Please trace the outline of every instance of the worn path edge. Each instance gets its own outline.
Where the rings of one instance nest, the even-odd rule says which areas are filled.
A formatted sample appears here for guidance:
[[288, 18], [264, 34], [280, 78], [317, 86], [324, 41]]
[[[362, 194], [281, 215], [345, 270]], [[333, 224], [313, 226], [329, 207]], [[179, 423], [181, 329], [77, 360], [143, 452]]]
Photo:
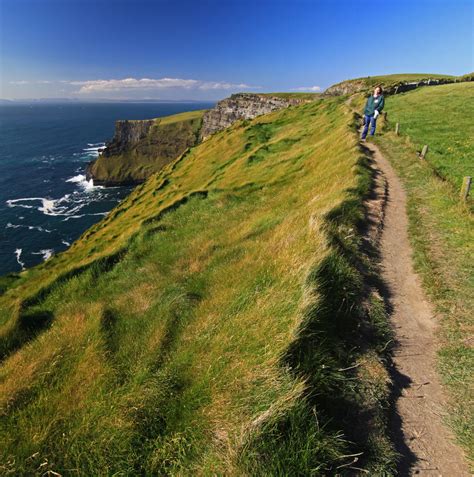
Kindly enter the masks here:
[[391, 319], [396, 343], [393, 352], [391, 373], [393, 382], [394, 409], [391, 418], [390, 426], [397, 451], [400, 455], [398, 475], [449, 476], [471, 476], [462, 450], [455, 442], [453, 432], [444, 424], [447, 402], [436, 369], [436, 355], [437, 347], [436, 334], [437, 322], [433, 307], [426, 298], [412, 262], [412, 248], [409, 240], [406, 207], [406, 194], [401, 182], [390, 164], [374, 143], [364, 142], [363, 146], [368, 150], [376, 167], [383, 175], [387, 183], [387, 194], [384, 213], [384, 220], [379, 241], [382, 277], [387, 289], [387, 298], [391, 312]]

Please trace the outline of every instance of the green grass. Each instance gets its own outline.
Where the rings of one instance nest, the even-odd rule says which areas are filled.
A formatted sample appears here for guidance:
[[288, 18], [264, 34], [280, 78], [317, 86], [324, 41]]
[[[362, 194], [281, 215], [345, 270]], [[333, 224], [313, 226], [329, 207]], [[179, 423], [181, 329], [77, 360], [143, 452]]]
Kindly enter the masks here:
[[284, 110], [240, 124], [216, 134], [155, 174], [101, 221], [90, 229], [67, 251], [7, 282], [0, 298], [0, 351], [4, 359], [0, 369], [0, 468], [3, 474], [32, 475], [52, 471], [67, 475], [325, 475], [353, 472], [350, 454], [361, 453], [357, 465], [375, 474], [391, 474], [395, 458], [384, 427], [389, 381], [383, 362], [383, 350], [390, 337], [383, 304], [363, 284], [376, 273], [361, 253], [358, 230], [364, 215], [362, 203], [370, 188], [371, 174], [359, 152], [352, 115], [339, 97]]
[[[472, 338], [474, 326], [472, 311], [474, 307], [474, 276], [472, 264], [474, 253], [474, 224], [471, 205], [460, 202], [458, 186], [460, 176], [472, 171], [474, 152], [473, 133], [474, 109], [467, 106], [474, 93], [473, 84], [457, 84], [423, 89], [387, 99], [387, 108], [390, 132], [377, 136], [377, 142], [403, 181], [408, 195], [408, 212], [410, 224], [410, 235], [414, 250], [415, 265], [423, 280], [424, 286], [434, 304], [441, 323], [440, 330], [439, 368], [450, 395], [450, 411], [449, 422], [470, 458], [474, 460], [474, 443], [472, 431], [474, 424], [474, 384], [473, 380], [474, 356]], [[427, 161], [421, 161], [416, 154], [419, 145], [425, 142], [433, 146], [427, 156]], [[395, 121], [400, 121], [403, 133], [401, 137], [394, 136], [393, 129]], [[433, 167], [448, 178], [443, 180], [433, 173]], [[464, 162], [458, 159], [463, 154]]]
[[271, 96], [286, 99], [290, 99], [307, 100], [311, 101], [317, 99], [320, 93], [299, 92], [278, 92], [274, 93], [259, 93], [259, 95], [266, 96]]
[[370, 76], [358, 78], [348, 81], [354, 81], [363, 80], [367, 82], [367, 84], [376, 85], [382, 83], [394, 83], [414, 81], [419, 81], [427, 79], [453, 79], [457, 77], [450, 75], [439, 74], [423, 73], [403, 73], [401, 74], [382, 75], [376, 76]]
[[427, 144], [429, 149], [426, 159], [438, 174], [452, 183], [455, 188], [459, 191], [464, 176], [474, 176], [474, 82], [424, 88], [408, 93], [388, 97], [386, 109], [389, 113], [390, 124], [400, 123], [402, 137], [408, 137], [419, 151]]
[[386, 87], [406, 82], [415, 82], [430, 79], [447, 79], [451, 80], [465, 78], [463, 77], [457, 77], [449, 75], [422, 73], [404, 73], [400, 74], [370, 76], [346, 80], [336, 84], [336, 85], [355, 83], [363, 85], [369, 89], [379, 85]]
[[105, 181], [109, 185], [125, 183], [137, 183], [142, 182], [152, 174], [159, 171], [182, 154], [189, 148], [197, 144], [204, 111], [192, 111], [156, 119], [146, 138], [142, 139], [129, 150], [119, 155], [107, 156], [100, 156], [93, 164], [90, 170], [95, 180], [100, 183]]
[[206, 110], [196, 110], [194, 111], [190, 111], [162, 117], [155, 120], [156, 124], [158, 124], [162, 126], [166, 125], [179, 123], [185, 121], [192, 121], [201, 119], [205, 111]]
[[455, 82], [472, 81], [473, 77], [472, 73], [461, 76], [455, 76], [435, 74], [427, 74], [409, 73], [407, 74], [398, 74], [379, 76], [370, 76], [354, 79], [346, 80], [331, 86], [324, 92], [325, 96], [329, 95], [352, 94], [362, 92], [367, 94], [371, 93], [376, 86], [381, 86], [385, 92], [393, 93], [398, 85], [417, 82], [433, 79], [444, 80], [451, 83]]

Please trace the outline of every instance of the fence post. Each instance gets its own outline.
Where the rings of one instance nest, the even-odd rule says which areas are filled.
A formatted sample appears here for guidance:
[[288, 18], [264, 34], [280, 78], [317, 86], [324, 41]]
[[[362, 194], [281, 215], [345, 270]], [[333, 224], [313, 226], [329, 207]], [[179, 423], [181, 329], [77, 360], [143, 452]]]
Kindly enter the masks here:
[[428, 145], [424, 145], [422, 150], [420, 156], [421, 159], [425, 159], [425, 157], [428, 151]]
[[469, 195], [472, 181], [472, 178], [469, 176], [467, 176], [463, 178], [463, 183], [461, 189], [461, 200], [466, 201]]
[[400, 124], [397, 122], [395, 126], [395, 134], [398, 136], [400, 132]]

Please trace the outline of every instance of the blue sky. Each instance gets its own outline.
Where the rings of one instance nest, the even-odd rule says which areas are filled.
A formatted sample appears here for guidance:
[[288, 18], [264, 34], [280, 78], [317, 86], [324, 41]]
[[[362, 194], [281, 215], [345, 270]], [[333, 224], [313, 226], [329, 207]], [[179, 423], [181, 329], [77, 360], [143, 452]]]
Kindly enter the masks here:
[[311, 0], [194, 1], [172, 0], [0, 0], [0, 98], [76, 97], [85, 99], [109, 98], [218, 99], [237, 91], [262, 91], [319, 90], [344, 79], [363, 76], [404, 72], [462, 74], [474, 70], [474, 0]]

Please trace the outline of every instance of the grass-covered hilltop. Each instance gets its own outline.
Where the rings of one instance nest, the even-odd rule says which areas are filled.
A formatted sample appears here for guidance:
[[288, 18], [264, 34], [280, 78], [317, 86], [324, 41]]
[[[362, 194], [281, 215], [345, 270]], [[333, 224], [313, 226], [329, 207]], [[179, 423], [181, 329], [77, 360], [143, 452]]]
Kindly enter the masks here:
[[[228, 127], [239, 119], [249, 119], [286, 107], [305, 103], [319, 97], [318, 93], [266, 93], [262, 94], [240, 93], [223, 100], [210, 110], [183, 113], [153, 120], [120, 120], [116, 122], [114, 136], [100, 156], [87, 167], [87, 177], [94, 180], [95, 184], [109, 186], [139, 184], [184, 153], [189, 148], [197, 145], [212, 134]], [[358, 93], [367, 93], [376, 85], [382, 85], [387, 93], [400, 93], [424, 86], [469, 81], [473, 79], [474, 73], [458, 77], [442, 75], [406, 74], [368, 77], [344, 81], [332, 86], [326, 90], [325, 95], [342, 95]]]
[[87, 167], [87, 175], [95, 184], [110, 186], [126, 184], [139, 184], [187, 151], [187, 149], [198, 144], [213, 134], [230, 126], [236, 121], [242, 119], [250, 119], [279, 109], [313, 100], [316, 94], [293, 93], [255, 94], [241, 93], [222, 100], [212, 110], [187, 112], [153, 120], [134, 121], [120, 120], [116, 122], [114, 137], [100, 156]]
[[[390, 356], [393, 339], [378, 266], [376, 244], [369, 232], [384, 214], [371, 208], [372, 225], [366, 218], [377, 180], [368, 155], [359, 145], [357, 112], [374, 79], [358, 80], [356, 91], [334, 89], [323, 95], [274, 94], [233, 96], [206, 112], [198, 111], [157, 119], [141, 126], [123, 125], [106, 152], [88, 169], [94, 180], [108, 184], [142, 182], [109, 215], [85, 232], [68, 250], [35, 267], [0, 280], [0, 475], [177, 475], [395, 475], [397, 456], [388, 423], [391, 404]], [[459, 201], [460, 178], [473, 172], [474, 83], [443, 76], [451, 84], [417, 87], [412, 91], [388, 96], [379, 144], [407, 187], [416, 266], [442, 321], [439, 367], [451, 396], [450, 423], [468, 455], [472, 455], [472, 384], [469, 373], [474, 361], [468, 331], [472, 329], [472, 230], [472, 201]], [[439, 79], [436, 75], [376, 77], [376, 83], [388, 84]], [[432, 146], [423, 164], [415, 153], [424, 142]], [[402, 124], [400, 137], [391, 132], [395, 122]], [[450, 122], [442, 121], [448, 107]]]

